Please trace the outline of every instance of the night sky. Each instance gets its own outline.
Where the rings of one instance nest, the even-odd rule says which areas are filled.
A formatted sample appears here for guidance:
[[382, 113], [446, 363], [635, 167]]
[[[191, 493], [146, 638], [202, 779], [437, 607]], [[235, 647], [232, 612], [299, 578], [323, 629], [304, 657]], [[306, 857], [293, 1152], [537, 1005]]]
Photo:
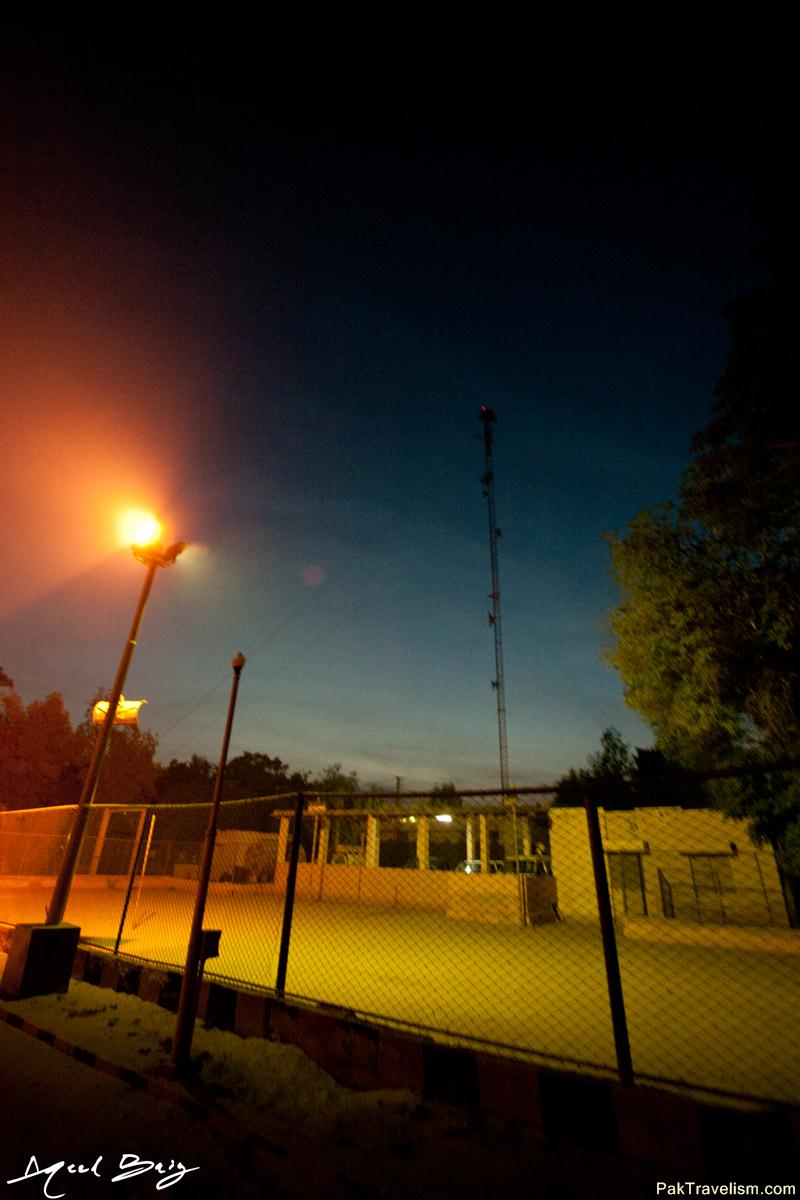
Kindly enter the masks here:
[[191, 550], [157, 578], [125, 695], [149, 699], [141, 724], [159, 735], [159, 759], [218, 754], [233, 653], [247, 654], [231, 751], [260, 750], [314, 772], [337, 760], [371, 784], [490, 786], [498, 777], [488, 542], [478, 410], [496, 409], [495, 458], [511, 779], [519, 785], [546, 782], [585, 759], [613, 723], [633, 745], [649, 745], [650, 733], [625, 707], [619, 678], [600, 660], [613, 593], [603, 534], [675, 494], [692, 433], [706, 422], [730, 344], [723, 303], [765, 281], [754, 265], [753, 200], [780, 180], [797, 150], [797, 92], [779, 77], [703, 69], [588, 70], [547, 61], [446, 63], [290, 62], [244, 27], [216, 38], [149, 27], [106, 47], [43, 33], [14, 45], [2, 95], [2, 223], [0, 659], [26, 701], [60, 690], [76, 721], [97, 688], [110, 686], [143, 571], [116, 541], [114, 519], [123, 503], [152, 506]]

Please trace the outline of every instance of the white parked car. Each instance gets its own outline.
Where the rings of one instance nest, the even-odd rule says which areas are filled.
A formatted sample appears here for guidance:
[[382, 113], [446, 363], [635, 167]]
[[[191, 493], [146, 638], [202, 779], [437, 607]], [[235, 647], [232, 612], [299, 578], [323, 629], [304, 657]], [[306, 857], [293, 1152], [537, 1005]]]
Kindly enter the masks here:
[[[464, 860], [455, 867], [455, 871], [467, 874], [480, 874], [482, 871], [481, 859], [472, 859], [470, 860]], [[498, 860], [489, 860], [489, 874], [503, 873], [505, 869], [503, 861]]]

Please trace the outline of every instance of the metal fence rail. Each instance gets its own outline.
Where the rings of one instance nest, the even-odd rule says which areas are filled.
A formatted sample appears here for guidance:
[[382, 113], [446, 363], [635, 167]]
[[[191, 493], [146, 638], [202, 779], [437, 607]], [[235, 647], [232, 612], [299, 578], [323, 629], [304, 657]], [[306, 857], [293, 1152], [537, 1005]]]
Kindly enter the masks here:
[[[552, 805], [548, 795], [471, 793], [449, 804], [436, 797], [296, 796], [222, 803], [205, 924], [223, 930], [219, 958], [208, 961], [205, 973], [431, 1031], [435, 1036], [492, 1046], [514, 1054], [707, 1090], [794, 1102], [800, 1101], [800, 1044], [795, 1013], [800, 992], [800, 930], [791, 927], [790, 909], [773, 849], [753, 845], [744, 826], [711, 809], [665, 804], [663, 784], [653, 805], [641, 790], [620, 809], [589, 795], [581, 805]], [[208, 803], [147, 809], [108, 806], [93, 808], [65, 919], [80, 924], [84, 941], [180, 968], [185, 958]], [[43, 920], [73, 810], [46, 809], [0, 813], [0, 921]]]

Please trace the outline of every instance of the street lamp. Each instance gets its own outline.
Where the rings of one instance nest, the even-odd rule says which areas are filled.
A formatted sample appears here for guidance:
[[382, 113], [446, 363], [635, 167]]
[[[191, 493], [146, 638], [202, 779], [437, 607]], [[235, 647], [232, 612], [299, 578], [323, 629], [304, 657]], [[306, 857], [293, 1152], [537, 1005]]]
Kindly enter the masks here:
[[[122, 725], [138, 726], [139, 709], [143, 706], [148, 700], [140, 700], [136, 701], [126, 700], [124, 696], [120, 695], [114, 722], [117, 726]], [[98, 726], [104, 726], [109, 708], [109, 701], [100, 699], [93, 705], [92, 718], [92, 724]]]
[[185, 542], [177, 542], [164, 549], [159, 542], [146, 545], [132, 545], [131, 550], [135, 558], [144, 565], [147, 569], [128, 638], [124, 647], [108, 702], [108, 709], [97, 738], [48, 910], [45, 925], [57, 925], [62, 922], [92, 803], [97, 791], [102, 761], [109, 742], [122, 692], [135, 647], [140, 625], [157, 569], [172, 565], [186, 546]]

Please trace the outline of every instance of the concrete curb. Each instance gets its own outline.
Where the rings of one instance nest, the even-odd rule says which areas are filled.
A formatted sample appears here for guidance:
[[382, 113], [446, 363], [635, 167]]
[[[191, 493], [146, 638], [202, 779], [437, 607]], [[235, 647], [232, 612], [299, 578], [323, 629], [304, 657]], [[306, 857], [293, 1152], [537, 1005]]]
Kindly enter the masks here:
[[[609, 1078], [534, 1065], [369, 1023], [344, 1010], [307, 1006], [204, 979], [197, 1013], [209, 1026], [247, 1036], [291, 1043], [344, 1085], [359, 1089], [406, 1088], [425, 1099], [460, 1106], [482, 1117], [521, 1124], [552, 1139], [627, 1158], [670, 1172], [697, 1179], [729, 1178], [763, 1180], [766, 1163], [774, 1179], [797, 1162], [800, 1145], [800, 1107], [772, 1105], [733, 1108], [650, 1087], [625, 1088]], [[133, 995], [176, 1012], [182, 973], [148, 966], [80, 947], [72, 977]]]

